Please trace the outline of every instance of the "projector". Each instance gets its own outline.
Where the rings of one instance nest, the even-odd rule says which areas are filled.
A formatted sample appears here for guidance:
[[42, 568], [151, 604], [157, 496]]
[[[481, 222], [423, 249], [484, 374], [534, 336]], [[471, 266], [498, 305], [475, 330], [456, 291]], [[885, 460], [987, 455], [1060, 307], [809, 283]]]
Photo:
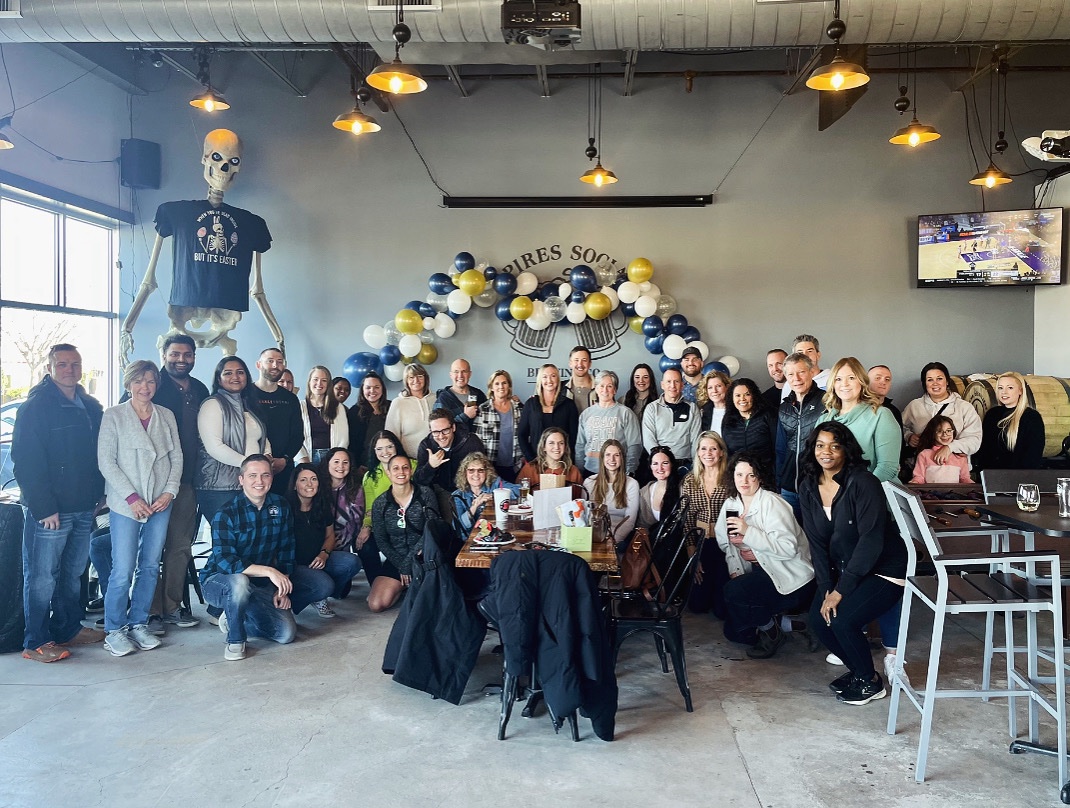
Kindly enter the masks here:
[[505, 0], [502, 5], [502, 31], [505, 42], [520, 44], [551, 50], [557, 47], [567, 47], [579, 42], [581, 37], [580, 24], [580, 4], [572, 0]]
[[1033, 156], [1039, 160], [1051, 162], [1070, 162], [1070, 130], [1044, 130], [1040, 137], [1027, 138], [1021, 145]]

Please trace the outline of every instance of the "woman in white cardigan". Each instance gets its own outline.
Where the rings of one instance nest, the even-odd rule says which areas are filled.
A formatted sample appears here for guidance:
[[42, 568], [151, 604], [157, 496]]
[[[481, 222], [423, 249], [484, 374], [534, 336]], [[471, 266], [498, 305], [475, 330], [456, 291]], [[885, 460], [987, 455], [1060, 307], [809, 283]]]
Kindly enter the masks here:
[[105, 647], [115, 656], [123, 656], [137, 650], [147, 650], [157, 647], [161, 642], [147, 628], [150, 607], [157, 583], [159, 565], [171, 512], [171, 504], [180, 489], [183, 457], [175, 418], [169, 410], [152, 403], [159, 381], [159, 372], [151, 362], [140, 360], [129, 364], [124, 374], [124, 386], [130, 395], [129, 401], [110, 408], [103, 414], [98, 443], [98, 465], [105, 479], [107, 504], [110, 510], [111, 553], [112, 563], [105, 600]]
[[773, 477], [758, 454], [739, 452], [730, 459], [726, 474], [727, 499], [718, 516], [715, 528], [717, 542], [725, 554], [730, 577], [724, 588], [727, 615], [725, 632], [739, 638], [757, 629], [756, 644], [747, 651], [749, 657], [759, 659], [773, 656], [786, 639], [779, 622], [781, 614], [800, 610], [813, 599], [814, 573], [809, 554], [809, 544], [787, 501], [766, 488], [773, 484]]
[[431, 387], [429, 375], [422, 365], [414, 363], [405, 367], [403, 378], [404, 389], [391, 404], [386, 419], [385, 429], [398, 437], [409, 458], [417, 458], [419, 444], [429, 433], [428, 420], [435, 396], [431, 394]]
[[349, 448], [349, 432], [347, 408], [336, 398], [331, 381], [330, 371], [325, 366], [313, 366], [308, 379], [306, 396], [301, 408], [304, 441], [295, 459], [295, 463], [309, 462], [318, 465], [330, 450], [336, 447]]

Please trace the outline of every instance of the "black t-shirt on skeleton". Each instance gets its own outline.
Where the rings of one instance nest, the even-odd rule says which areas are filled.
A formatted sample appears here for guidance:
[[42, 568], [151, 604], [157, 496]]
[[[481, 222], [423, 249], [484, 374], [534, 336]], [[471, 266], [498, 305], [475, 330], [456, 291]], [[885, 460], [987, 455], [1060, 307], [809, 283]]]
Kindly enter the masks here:
[[245, 210], [224, 204], [216, 209], [206, 200], [168, 202], [159, 206], [155, 219], [157, 233], [163, 237], [173, 237], [173, 283], [169, 303], [174, 306], [219, 308], [242, 312], [249, 311], [249, 280], [253, 252], [265, 253], [271, 247], [271, 237], [265, 221], [260, 217]]

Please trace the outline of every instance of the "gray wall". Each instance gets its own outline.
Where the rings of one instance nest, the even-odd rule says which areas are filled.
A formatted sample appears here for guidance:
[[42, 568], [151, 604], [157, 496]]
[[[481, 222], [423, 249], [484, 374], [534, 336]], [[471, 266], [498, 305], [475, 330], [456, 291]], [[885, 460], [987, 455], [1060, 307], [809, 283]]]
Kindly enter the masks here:
[[[153, 236], [152, 215], [159, 202], [205, 195], [199, 160], [202, 136], [217, 125], [235, 130], [247, 144], [242, 174], [226, 201], [265, 216], [276, 242], [264, 260], [267, 295], [286, 333], [290, 363], [299, 377], [316, 361], [339, 371], [343, 358], [363, 347], [363, 327], [389, 319], [407, 301], [427, 295], [426, 279], [463, 249], [496, 266], [544, 244], [591, 246], [625, 263], [640, 254], [655, 262], [654, 282], [679, 300], [681, 309], [718, 355], [731, 354], [764, 386], [764, 351], [805, 330], [820, 335], [826, 367], [844, 354], [891, 365], [898, 376], [894, 393], [901, 401], [917, 394], [916, 372], [924, 362], [939, 357], [956, 373], [1002, 368], [1033, 369], [1033, 290], [917, 290], [913, 288], [915, 219], [921, 213], [980, 209], [982, 195], [965, 181], [976, 170], [967, 150], [961, 97], [947, 92], [962, 76], [921, 79], [922, 117], [938, 126], [944, 139], [914, 151], [886, 143], [893, 130], [907, 122], [892, 109], [894, 78], [878, 75], [866, 96], [831, 131], [816, 132], [817, 98], [809, 91], [783, 98], [784, 79], [700, 79], [688, 95], [679, 80], [641, 80], [635, 97], [622, 98], [615, 80], [605, 82], [604, 163], [622, 177], [614, 192], [634, 194], [708, 193], [716, 187], [775, 106], [774, 113], [718, 190], [715, 205], [704, 209], [447, 211], [394, 116], [377, 114], [385, 130], [356, 140], [329, 127], [349, 102], [341, 73], [322, 78], [306, 99], [295, 98], [250, 63], [235, 66], [225, 90], [234, 108], [214, 117], [189, 108], [190, 85], [176, 76], [164, 91], [133, 99], [134, 135], [163, 144], [164, 188], [137, 194], [142, 228], [124, 241], [124, 289], [137, 286]], [[594, 194], [576, 180], [586, 167], [586, 87], [583, 82], [555, 83], [553, 98], [539, 98], [534, 82], [471, 82], [468, 100], [440, 81], [422, 95], [400, 99], [397, 107], [439, 182], [452, 196]], [[508, 351], [508, 337], [490, 311], [472, 308], [431, 369], [434, 386], [446, 384], [449, 359], [464, 355], [472, 361], [478, 382], [499, 365], [521, 374], [538, 362]], [[1029, 74], [1010, 77], [1013, 119], [1020, 138], [1052, 125], [1053, 105], [1067, 106], [1059, 75]], [[164, 270], [160, 289], [135, 331], [139, 355], [149, 355], [162, 328], [169, 281]], [[250, 359], [271, 337], [255, 309], [236, 330], [241, 353]], [[627, 373], [633, 364], [651, 359], [638, 336], [625, 332], [620, 353], [597, 364]], [[1029, 207], [1034, 183], [1021, 180], [989, 195], [988, 208]], [[556, 335], [553, 360], [563, 365], [574, 338], [567, 328]], [[540, 277], [549, 278], [573, 262], [565, 260], [539, 266]], [[217, 353], [202, 359], [202, 377]], [[1007, 170], [1022, 170], [1016, 154]]]

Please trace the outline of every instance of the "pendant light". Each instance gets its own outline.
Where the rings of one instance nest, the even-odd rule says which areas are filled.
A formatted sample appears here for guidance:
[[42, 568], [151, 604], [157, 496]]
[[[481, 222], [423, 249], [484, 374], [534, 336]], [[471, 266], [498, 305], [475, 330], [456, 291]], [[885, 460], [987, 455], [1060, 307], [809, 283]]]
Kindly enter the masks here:
[[[914, 107], [912, 111], [912, 118], [908, 126], [898, 129], [888, 141], [896, 145], [907, 145], [913, 148], [921, 144], [939, 139], [941, 135], [934, 127], [921, 124], [917, 116], [916, 104], [917, 94], [917, 49], [913, 52], [915, 58], [913, 75], [914, 93]], [[910, 105], [910, 99], [905, 96], [907, 89], [905, 84], [899, 87], [900, 97], [896, 99], [895, 105], [901, 116]]]
[[826, 29], [826, 35], [836, 43], [836, 49], [833, 58], [829, 64], [820, 66], [813, 71], [805, 83], [807, 87], [821, 91], [838, 91], [851, 89], [868, 84], [870, 77], [862, 66], [845, 60], [841, 54], [839, 41], [846, 32], [846, 25], [840, 18], [840, 2], [836, 0], [834, 10], [834, 17]]
[[378, 65], [366, 78], [367, 83], [374, 89], [395, 94], [412, 94], [421, 92], [427, 89], [427, 82], [415, 67], [402, 63], [399, 56], [400, 50], [411, 38], [411, 30], [404, 21], [402, 5], [399, 1], [396, 6], [396, 23], [392, 31], [392, 36], [395, 42], [395, 58], [391, 63]]
[[[13, 142], [4, 134], [0, 131], [0, 150], [9, 150], [15, 147]], [[0, 130], [10, 126], [12, 122], [12, 116], [8, 116], [0, 120]]]
[[[990, 133], [995, 124], [997, 110], [1001, 116], [997, 138], [993, 144], [992, 151], [1001, 156], [1009, 145], [1005, 137], [1007, 99], [1006, 94], [1006, 77], [1009, 67], [1005, 57], [1004, 46], [997, 46], [993, 51], [993, 66], [990, 79]], [[977, 173], [970, 179], [968, 183], [990, 189], [1010, 183], [1014, 180], [994, 163], [994, 155], [990, 152], [990, 162], [986, 169]]]
[[356, 135], [377, 132], [381, 130], [379, 123], [372, 117], [364, 113], [360, 105], [370, 99], [370, 94], [366, 87], [362, 86], [359, 90], [355, 87], [355, 77], [350, 74], [351, 93], [354, 98], [354, 107], [352, 111], [338, 115], [332, 124], [334, 128]]
[[231, 108], [229, 104], [222, 95], [214, 90], [211, 85], [209, 65], [210, 49], [203, 47], [199, 47], [194, 50], [198, 63], [197, 79], [203, 86], [202, 92], [189, 101], [190, 105], [208, 112], [222, 111]]
[[601, 65], [595, 67], [593, 72], [589, 73], [588, 86], [588, 146], [585, 150], [585, 156], [590, 160], [596, 160], [595, 167], [584, 172], [579, 179], [585, 183], [592, 184], [599, 188], [605, 185], [618, 182], [616, 175], [611, 171], [603, 167], [600, 161], [599, 150], [596, 144], [596, 139], [601, 144], [601, 124], [602, 102]]

